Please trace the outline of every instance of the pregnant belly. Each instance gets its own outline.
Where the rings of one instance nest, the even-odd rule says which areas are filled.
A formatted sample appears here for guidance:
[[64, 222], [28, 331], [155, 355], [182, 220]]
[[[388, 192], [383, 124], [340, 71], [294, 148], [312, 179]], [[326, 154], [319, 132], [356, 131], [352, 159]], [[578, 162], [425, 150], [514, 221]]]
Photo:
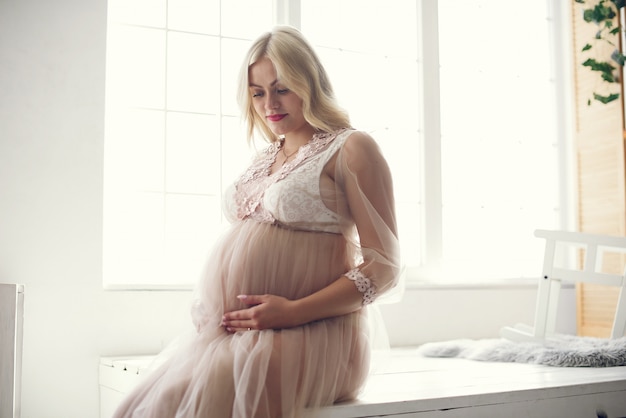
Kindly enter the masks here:
[[346, 241], [342, 235], [326, 233], [292, 230], [269, 224], [258, 223], [254, 221], [244, 221], [239, 227], [238, 233], [231, 238], [230, 249], [224, 260], [229, 266], [223, 279], [230, 283], [224, 283], [230, 294], [274, 294], [291, 298], [300, 298], [321, 289], [349, 270], [350, 265], [347, 255]]

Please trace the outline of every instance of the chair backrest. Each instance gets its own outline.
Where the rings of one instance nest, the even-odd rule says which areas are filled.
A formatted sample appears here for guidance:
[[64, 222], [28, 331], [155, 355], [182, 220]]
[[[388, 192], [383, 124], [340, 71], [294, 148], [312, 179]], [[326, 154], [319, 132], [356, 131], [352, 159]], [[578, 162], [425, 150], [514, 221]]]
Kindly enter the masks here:
[[[620, 237], [565, 231], [536, 230], [534, 236], [545, 239], [545, 245], [542, 275], [539, 279], [535, 316], [533, 326], [520, 323], [513, 326], [505, 326], [499, 331], [502, 337], [515, 341], [532, 341], [543, 340], [555, 334], [556, 318], [559, 298], [562, 282], [575, 282], [614, 286], [618, 288], [619, 294], [611, 331], [611, 338], [621, 338], [626, 332], [626, 267], [624, 262], [626, 253], [626, 237]], [[557, 257], [557, 248], [579, 251], [584, 251], [584, 255], [582, 269], [563, 264]], [[617, 260], [623, 274], [618, 273], [613, 264], [609, 270], [605, 265], [605, 255], [613, 252], [614, 256], [610, 261]]]
[[[609, 253], [619, 253], [626, 254], [626, 237], [609, 236], [567, 231], [559, 231], [537, 230], [535, 236], [546, 239], [543, 274], [550, 274], [550, 279], [574, 282], [584, 282], [614, 286], [623, 286], [626, 273], [626, 268], [620, 273], [611, 273], [602, 271], [604, 256]], [[576, 248], [584, 249], [583, 269], [555, 266], [555, 258], [556, 248], [559, 244]]]
[[[626, 237], [622, 237], [565, 231], [556, 231], [536, 230], [535, 236], [546, 239], [543, 272], [543, 279], [550, 279], [547, 281], [588, 283], [598, 285], [613, 286], [619, 288], [618, 298], [611, 333], [611, 338], [619, 338], [625, 335], [626, 329], [626, 263], [624, 263], [626, 252]], [[557, 266], [555, 258], [557, 245], [583, 250], [585, 255], [581, 258], [583, 268]], [[547, 320], [545, 331], [553, 331], [555, 311], [555, 295], [550, 295], [554, 302], [548, 302], [547, 317], [542, 317], [542, 311], [546, 311], [544, 306], [547, 301], [540, 299], [544, 295], [539, 294], [539, 299], [535, 333], [542, 334], [543, 321]], [[612, 255], [612, 269], [605, 269], [606, 255]], [[543, 289], [540, 284], [540, 294]]]
[[23, 308], [24, 286], [16, 284], [0, 284], [0, 417], [20, 418], [21, 412], [21, 378], [22, 348]]

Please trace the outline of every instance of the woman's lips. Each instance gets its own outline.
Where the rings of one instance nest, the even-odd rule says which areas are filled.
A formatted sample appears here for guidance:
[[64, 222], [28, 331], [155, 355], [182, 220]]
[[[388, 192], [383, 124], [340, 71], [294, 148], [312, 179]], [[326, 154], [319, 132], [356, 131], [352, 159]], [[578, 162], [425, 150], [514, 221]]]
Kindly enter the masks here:
[[272, 121], [273, 122], [277, 122], [281, 120], [288, 115], [284, 114], [273, 114], [271, 115], [266, 116], [268, 120]]

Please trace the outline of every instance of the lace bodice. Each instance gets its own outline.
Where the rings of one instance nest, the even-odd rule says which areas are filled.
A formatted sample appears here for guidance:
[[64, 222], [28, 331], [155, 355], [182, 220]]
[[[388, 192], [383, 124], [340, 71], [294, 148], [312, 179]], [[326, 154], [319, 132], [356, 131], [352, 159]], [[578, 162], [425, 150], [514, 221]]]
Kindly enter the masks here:
[[301, 147], [295, 158], [280, 168], [277, 172], [270, 174], [270, 168], [274, 163], [280, 148], [279, 142], [270, 145], [266, 150], [244, 173], [229, 192], [227, 210], [231, 219], [240, 219], [251, 218], [261, 222], [275, 223], [290, 228], [324, 232], [339, 233], [339, 215], [328, 208], [323, 201], [320, 192], [320, 177], [325, 166], [353, 131], [345, 129], [337, 132], [316, 134], [309, 143]]
[[[335, 132], [316, 134], [307, 144], [301, 147], [293, 160], [271, 173], [281, 146], [279, 142], [271, 144], [251, 165], [228, 191], [225, 197], [225, 213], [231, 221], [251, 219], [261, 223], [268, 223], [296, 230], [342, 234], [354, 258], [352, 269], [343, 275], [353, 281], [361, 293], [365, 304], [372, 302], [380, 293], [386, 292], [398, 282], [401, 266], [395, 218], [391, 176], [387, 165], [375, 141], [366, 134], [349, 129], [343, 129]], [[333, 174], [327, 178], [322, 174], [335, 155]]]

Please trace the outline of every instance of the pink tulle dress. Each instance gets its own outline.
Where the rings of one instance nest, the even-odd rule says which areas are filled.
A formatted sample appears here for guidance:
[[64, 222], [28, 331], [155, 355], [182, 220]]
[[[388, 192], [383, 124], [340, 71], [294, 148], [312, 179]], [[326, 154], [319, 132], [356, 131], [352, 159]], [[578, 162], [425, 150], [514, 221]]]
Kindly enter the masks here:
[[[200, 282], [192, 314], [198, 333], [178, 347], [165, 363], [149, 374], [119, 407], [114, 417], [176, 417], [219, 418], [290, 417], [313, 416], [320, 407], [353, 398], [358, 394], [369, 372], [369, 346], [366, 319], [368, 303], [397, 284], [400, 266], [392, 185], [388, 167], [376, 143], [366, 134], [348, 128], [336, 132], [315, 134], [311, 141], [299, 149], [297, 156], [275, 172], [270, 171], [282, 146], [278, 140], [259, 155], [226, 195], [225, 210], [232, 224], [209, 257]], [[275, 294], [291, 299], [301, 298], [327, 286], [342, 275], [352, 279], [363, 296], [364, 308], [351, 314], [317, 321], [293, 328], [229, 333], [220, 325], [222, 313], [246, 307], [236, 297], [241, 294]]]

